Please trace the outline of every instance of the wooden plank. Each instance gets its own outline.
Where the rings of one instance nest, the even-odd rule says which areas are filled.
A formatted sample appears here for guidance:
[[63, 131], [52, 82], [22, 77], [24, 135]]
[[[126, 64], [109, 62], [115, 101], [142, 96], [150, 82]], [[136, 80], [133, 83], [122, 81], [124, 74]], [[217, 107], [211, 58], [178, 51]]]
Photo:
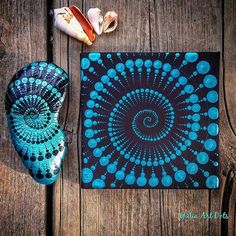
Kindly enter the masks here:
[[236, 80], [235, 81], [236, 67], [236, 40], [236, 2], [233, 0], [228, 0], [224, 2], [224, 8], [223, 15], [224, 13], [223, 29], [224, 37], [223, 42], [224, 58], [224, 73], [225, 79], [224, 88], [226, 104], [227, 113], [229, 121], [228, 121], [234, 135], [236, 135], [236, 109], [234, 109], [236, 102], [236, 98], [235, 94], [236, 88], [235, 84]]
[[47, 5], [45, 0], [37, 1], [37, 5], [33, 0], [28, 1], [4, 0], [0, 4], [0, 69], [1, 73], [0, 86], [1, 90], [0, 97], [0, 120], [1, 124], [0, 135], [0, 148], [1, 152], [0, 159], [1, 159], [0, 166], [0, 234], [3, 235], [46, 235], [46, 209], [47, 205], [46, 196], [46, 187], [35, 183], [26, 171], [11, 142], [7, 127], [4, 105], [4, 98], [7, 85], [14, 73], [18, 70], [25, 64], [35, 60], [47, 60]]
[[[68, 141], [68, 153], [63, 165], [62, 175], [59, 181], [58, 180], [54, 186], [53, 203], [53, 226], [55, 235], [78, 235], [80, 231], [80, 196], [79, 173], [78, 136], [79, 109], [80, 89], [80, 84], [79, 55], [82, 49], [82, 43], [65, 35], [54, 28], [53, 35], [53, 61], [67, 71], [69, 74], [70, 83], [66, 100], [64, 104], [60, 118], [66, 132]], [[80, 8], [82, 5], [81, 1], [65, 1], [53, 0], [53, 8], [58, 8], [74, 4]]]
[[[82, 217], [81, 228], [82, 235], [88, 236], [99, 235], [131, 235], [135, 236], [148, 234], [149, 226], [148, 228], [149, 221], [148, 217], [149, 207], [149, 190], [89, 190], [83, 189], [81, 197], [82, 202], [81, 207], [82, 212], [81, 217]], [[105, 0], [96, 1], [96, 5], [93, 0], [88, 0], [83, 2], [85, 11], [92, 7], [98, 7], [105, 13], [110, 10], [113, 10], [117, 12], [119, 16], [119, 22], [118, 29], [112, 33], [99, 36], [97, 36], [95, 43], [90, 47], [85, 47], [85, 51], [105, 51], [109, 52], [116, 51], [150, 51], [149, 13], [149, 1], [147, 0], [138, 1], [132, 0], [127, 1], [123, 0], [117, 1], [103, 1]], [[159, 221], [155, 224], [160, 228]]]
[[229, 0], [227, 1], [223, 1], [222, 10], [222, 31], [223, 35], [222, 42], [222, 63], [221, 78], [222, 78], [220, 86], [221, 86], [220, 115], [220, 127], [221, 125], [220, 138], [221, 164], [221, 187], [220, 191], [211, 191], [210, 202], [211, 211], [225, 213], [228, 215], [229, 219], [218, 220], [215, 225], [211, 224], [210, 231], [211, 235], [235, 235], [236, 233], [236, 175], [236, 147], [235, 118], [235, 111], [234, 107], [236, 103], [235, 96], [236, 87], [235, 84], [236, 69], [235, 71], [236, 60], [235, 58], [236, 52], [235, 48], [236, 44], [235, 40], [236, 32], [236, 4], [234, 0]]

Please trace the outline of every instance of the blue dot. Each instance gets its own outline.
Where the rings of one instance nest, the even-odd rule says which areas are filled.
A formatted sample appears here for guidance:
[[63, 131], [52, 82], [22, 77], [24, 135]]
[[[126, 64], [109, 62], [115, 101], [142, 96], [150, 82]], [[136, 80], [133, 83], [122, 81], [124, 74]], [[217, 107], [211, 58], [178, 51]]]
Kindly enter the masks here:
[[143, 60], [141, 59], [136, 59], [135, 62], [136, 67], [142, 67], [143, 65]]
[[212, 189], [218, 188], [219, 186], [219, 179], [216, 175], [213, 175], [209, 176], [206, 180], [206, 187]]
[[188, 84], [187, 83], [187, 78], [183, 76], [180, 76], [178, 80], [178, 82], [182, 85]]
[[105, 84], [109, 82], [110, 80], [108, 76], [107, 75], [103, 75], [101, 78], [101, 81]]
[[[27, 77], [24, 77], [23, 76], [22, 81], [24, 84], [28, 82], [28, 78]], [[41, 84], [44, 86], [46, 86], [47, 83], [45, 81]]]
[[147, 181], [148, 180], [144, 177], [142, 176], [138, 178], [137, 181], [137, 185], [140, 187], [142, 187], [146, 185]]
[[97, 145], [97, 141], [94, 139], [90, 139], [88, 142], [88, 146], [91, 148], [95, 148]]
[[152, 187], [156, 187], [157, 186], [159, 182], [157, 177], [151, 177], [148, 182], [149, 186]]
[[87, 103], [87, 107], [92, 108], [94, 107], [95, 103], [93, 100], [88, 100]]
[[164, 165], [164, 161], [161, 159], [159, 162], [160, 165]]
[[172, 182], [173, 182], [171, 176], [167, 175], [166, 175], [162, 177], [161, 182], [163, 186], [167, 187], [171, 186]]
[[156, 60], [155, 62], [154, 60], [153, 67], [156, 69], [160, 69], [162, 66], [162, 62], [160, 60]]
[[181, 72], [177, 69], [173, 69], [171, 72], [171, 76], [175, 78], [179, 77], [180, 73]]
[[152, 61], [148, 59], [148, 61], [147, 59], [144, 63], [144, 66], [148, 68], [152, 66]]
[[209, 91], [207, 95], [207, 99], [210, 103], [214, 103], [218, 101], [218, 93], [215, 91]]
[[194, 132], [190, 132], [189, 134], [189, 138], [192, 140], [196, 140], [197, 138], [197, 134]]
[[133, 185], [135, 182], [135, 176], [130, 174], [126, 176], [125, 181], [128, 185]]
[[90, 66], [90, 61], [86, 58], [82, 58], [81, 63], [81, 68], [84, 69], [88, 69]]
[[91, 93], [90, 91], [90, 98], [92, 99], [96, 99], [98, 97], [98, 93], [96, 91], [92, 91]]
[[116, 65], [116, 69], [119, 73], [120, 72], [124, 71], [125, 67], [123, 63], [119, 63]]
[[216, 107], [211, 107], [208, 111], [208, 115], [210, 118], [214, 120], [218, 118], [219, 115], [218, 110]]
[[212, 88], [216, 86], [217, 84], [217, 80], [215, 76], [213, 75], [209, 75], [211, 74], [207, 75], [204, 77], [203, 84], [206, 86], [204, 87], [211, 88]]
[[194, 104], [192, 107], [192, 111], [195, 112], [199, 112], [201, 110], [201, 106], [198, 104]]
[[115, 176], [117, 180], [123, 180], [125, 176], [125, 173], [122, 171], [120, 170], [116, 172]]
[[207, 129], [209, 134], [213, 136], [214, 136], [218, 135], [219, 129], [218, 125], [216, 123], [213, 123], [209, 124]]
[[107, 167], [107, 169], [108, 173], [112, 174], [116, 172], [116, 165], [112, 164], [109, 164]]
[[92, 183], [92, 187], [96, 189], [101, 189], [105, 187], [105, 183], [104, 180], [100, 179], [95, 179]]
[[166, 72], [169, 72], [171, 69], [171, 65], [169, 63], [165, 63], [163, 66], [163, 70]]
[[175, 53], [175, 56], [178, 57], [180, 56], [180, 53]]
[[96, 157], [100, 157], [102, 154], [102, 150], [100, 148], [96, 148], [95, 150], [94, 148], [93, 155]]
[[185, 54], [185, 59], [189, 62], [193, 63], [194, 62], [198, 59], [198, 53], [194, 52], [189, 52]]
[[198, 96], [196, 94], [192, 94], [189, 98], [191, 103], [196, 103], [198, 100]]
[[206, 164], [209, 160], [208, 154], [205, 152], [199, 152], [197, 156], [197, 161], [201, 164]]
[[196, 163], [191, 162], [191, 163], [188, 164], [186, 168], [187, 172], [191, 175], [193, 175], [197, 173], [198, 171], [198, 167]]
[[102, 156], [104, 157], [101, 157], [99, 161], [102, 166], [104, 166], [108, 165], [109, 162], [109, 158], [106, 156]]
[[201, 74], [205, 74], [209, 72], [210, 68], [210, 64], [206, 61], [201, 61], [197, 64], [197, 68], [196, 68], [199, 74], [200, 73]]
[[85, 81], [89, 80], [88, 79], [88, 77], [86, 76], [82, 76], [82, 80]]
[[92, 68], [91, 66], [89, 69], [89, 73], [90, 71], [92, 73], [94, 70], [93, 66]]
[[[34, 83], [35, 79], [32, 77], [30, 77], [29, 80], [30, 83]], [[47, 85], [50, 86], [52, 85]]]
[[186, 93], [190, 93], [189, 94], [193, 92], [194, 91], [194, 87], [191, 85], [186, 85], [184, 89]]
[[199, 114], [195, 114], [192, 116], [192, 120], [195, 122], [199, 122], [200, 120], [201, 119]]
[[217, 145], [215, 140], [213, 139], [208, 139], [204, 142], [204, 146], [207, 151], [214, 151], [216, 149]]
[[114, 78], [116, 75], [116, 71], [113, 69], [109, 69], [107, 73], [107, 74], [110, 78]]
[[174, 177], [177, 182], [183, 182], [185, 180], [186, 176], [186, 175], [185, 171], [181, 170], [179, 170], [175, 173]]
[[90, 52], [88, 56], [91, 61], [96, 61], [100, 59], [100, 53], [98, 52], [91, 52], [91, 54]]
[[93, 116], [93, 111], [89, 109], [85, 111], [85, 116], [88, 118], [92, 118]]
[[200, 126], [199, 123], [194, 123], [191, 125], [191, 129], [196, 132], [200, 130]]
[[134, 62], [133, 61], [129, 59], [130, 60], [127, 60], [125, 64], [127, 68], [131, 68], [134, 67]]
[[101, 91], [103, 88], [103, 84], [100, 82], [96, 82], [94, 88], [96, 89], [94, 90]]
[[92, 181], [93, 177], [93, 172], [88, 168], [83, 168], [82, 171], [82, 179], [83, 183], [88, 183]]
[[220, 164], [218, 162], [214, 162], [214, 166], [218, 167], [217, 166]]
[[84, 122], [84, 126], [88, 128], [92, 126], [92, 120], [90, 119], [86, 119]]
[[91, 129], [87, 129], [85, 132], [85, 136], [88, 138], [92, 138], [94, 135], [94, 131]]

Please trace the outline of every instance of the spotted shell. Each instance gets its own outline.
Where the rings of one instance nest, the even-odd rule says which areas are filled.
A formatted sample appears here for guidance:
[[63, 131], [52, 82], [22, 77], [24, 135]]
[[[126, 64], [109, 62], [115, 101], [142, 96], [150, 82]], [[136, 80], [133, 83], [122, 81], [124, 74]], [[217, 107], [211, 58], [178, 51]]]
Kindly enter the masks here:
[[23, 68], [14, 75], [7, 88], [5, 101], [8, 125], [12, 140], [16, 150], [20, 156], [25, 166], [35, 181], [42, 184], [51, 184], [56, 181], [60, 173], [61, 165], [66, 153], [66, 138], [64, 133], [61, 129], [58, 120], [59, 112], [65, 97], [68, 84], [68, 75], [64, 70], [52, 63], [41, 61], [25, 65]]

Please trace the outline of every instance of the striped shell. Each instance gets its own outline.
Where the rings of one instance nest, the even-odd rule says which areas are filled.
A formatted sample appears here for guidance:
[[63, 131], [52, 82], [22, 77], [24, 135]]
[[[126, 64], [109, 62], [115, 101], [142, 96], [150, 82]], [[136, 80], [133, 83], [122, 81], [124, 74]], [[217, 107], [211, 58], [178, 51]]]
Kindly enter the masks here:
[[61, 129], [58, 120], [59, 113], [65, 96], [68, 84], [68, 75], [64, 70], [52, 63], [41, 61], [25, 65], [22, 69], [15, 74], [9, 84], [7, 89], [5, 102], [9, 129], [13, 143], [25, 166], [34, 180], [42, 184], [51, 184], [56, 181], [59, 175], [62, 161], [66, 155], [65, 135]]

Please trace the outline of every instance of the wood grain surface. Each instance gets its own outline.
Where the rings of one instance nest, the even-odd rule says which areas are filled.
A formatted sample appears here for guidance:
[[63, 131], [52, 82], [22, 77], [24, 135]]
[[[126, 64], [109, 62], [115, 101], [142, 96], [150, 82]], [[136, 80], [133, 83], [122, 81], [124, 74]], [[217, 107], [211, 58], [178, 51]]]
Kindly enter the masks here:
[[44, 1], [39, 0], [37, 6], [33, 1], [14, 1], [2, 0], [0, 4], [0, 69], [1, 73], [0, 78], [0, 166], [0, 235], [45, 235], [47, 223], [47, 212], [46, 187], [39, 185], [31, 180], [28, 174], [25, 170], [21, 161], [13, 147], [7, 127], [4, 102], [6, 88], [11, 78], [15, 72], [25, 64], [35, 60], [47, 59], [47, 7]]
[[[236, 236], [236, 92], [236, 0], [121, 0], [114, 1], [106, 0], [41, 0], [37, 1], [15, 0], [1, 0], [0, 5], [0, 119], [1, 123], [0, 136], [0, 235], [63, 235], [108, 236], [115, 235], [119, 236], [172, 235], [224, 235]], [[99, 51], [135, 51], [139, 52], [158, 51], [221, 51], [220, 80], [220, 172], [221, 186], [219, 190], [87, 190], [80, 188], [80, 121], [79, 107], [80, 101], [80, 73], [79, 66], [80, 52]], [[46, 187], [33, 182], [26, 172], [11, 143], [7, 127], [4, 106], [4, 99], [6, 87], [12, 75], [26, 63], [34, 60], [45, 60], [52, 61], [68, 72], [70, 77], [70, 87], [60, 117], [61, 123], [67, 135], [68, 149], [68, 154], [63, 166], [61, 177], [53, 186]], [[102, 11], [115, 10], [119, 16], [119, 26], [115, 32], [97, 37], [95, 43], [89, 47], [65, 35], [53, 27], [52, 19], [49, 15], [51, 9], [73, 4], [77, 5], [84, 13], [91, 7], [99, 7]], [[198, 214], [204, 211], [208, 213], [212, 212], [227, 213], [230, 219], [205, 219], [180, 221], [179, 212], [192, 212]]]

